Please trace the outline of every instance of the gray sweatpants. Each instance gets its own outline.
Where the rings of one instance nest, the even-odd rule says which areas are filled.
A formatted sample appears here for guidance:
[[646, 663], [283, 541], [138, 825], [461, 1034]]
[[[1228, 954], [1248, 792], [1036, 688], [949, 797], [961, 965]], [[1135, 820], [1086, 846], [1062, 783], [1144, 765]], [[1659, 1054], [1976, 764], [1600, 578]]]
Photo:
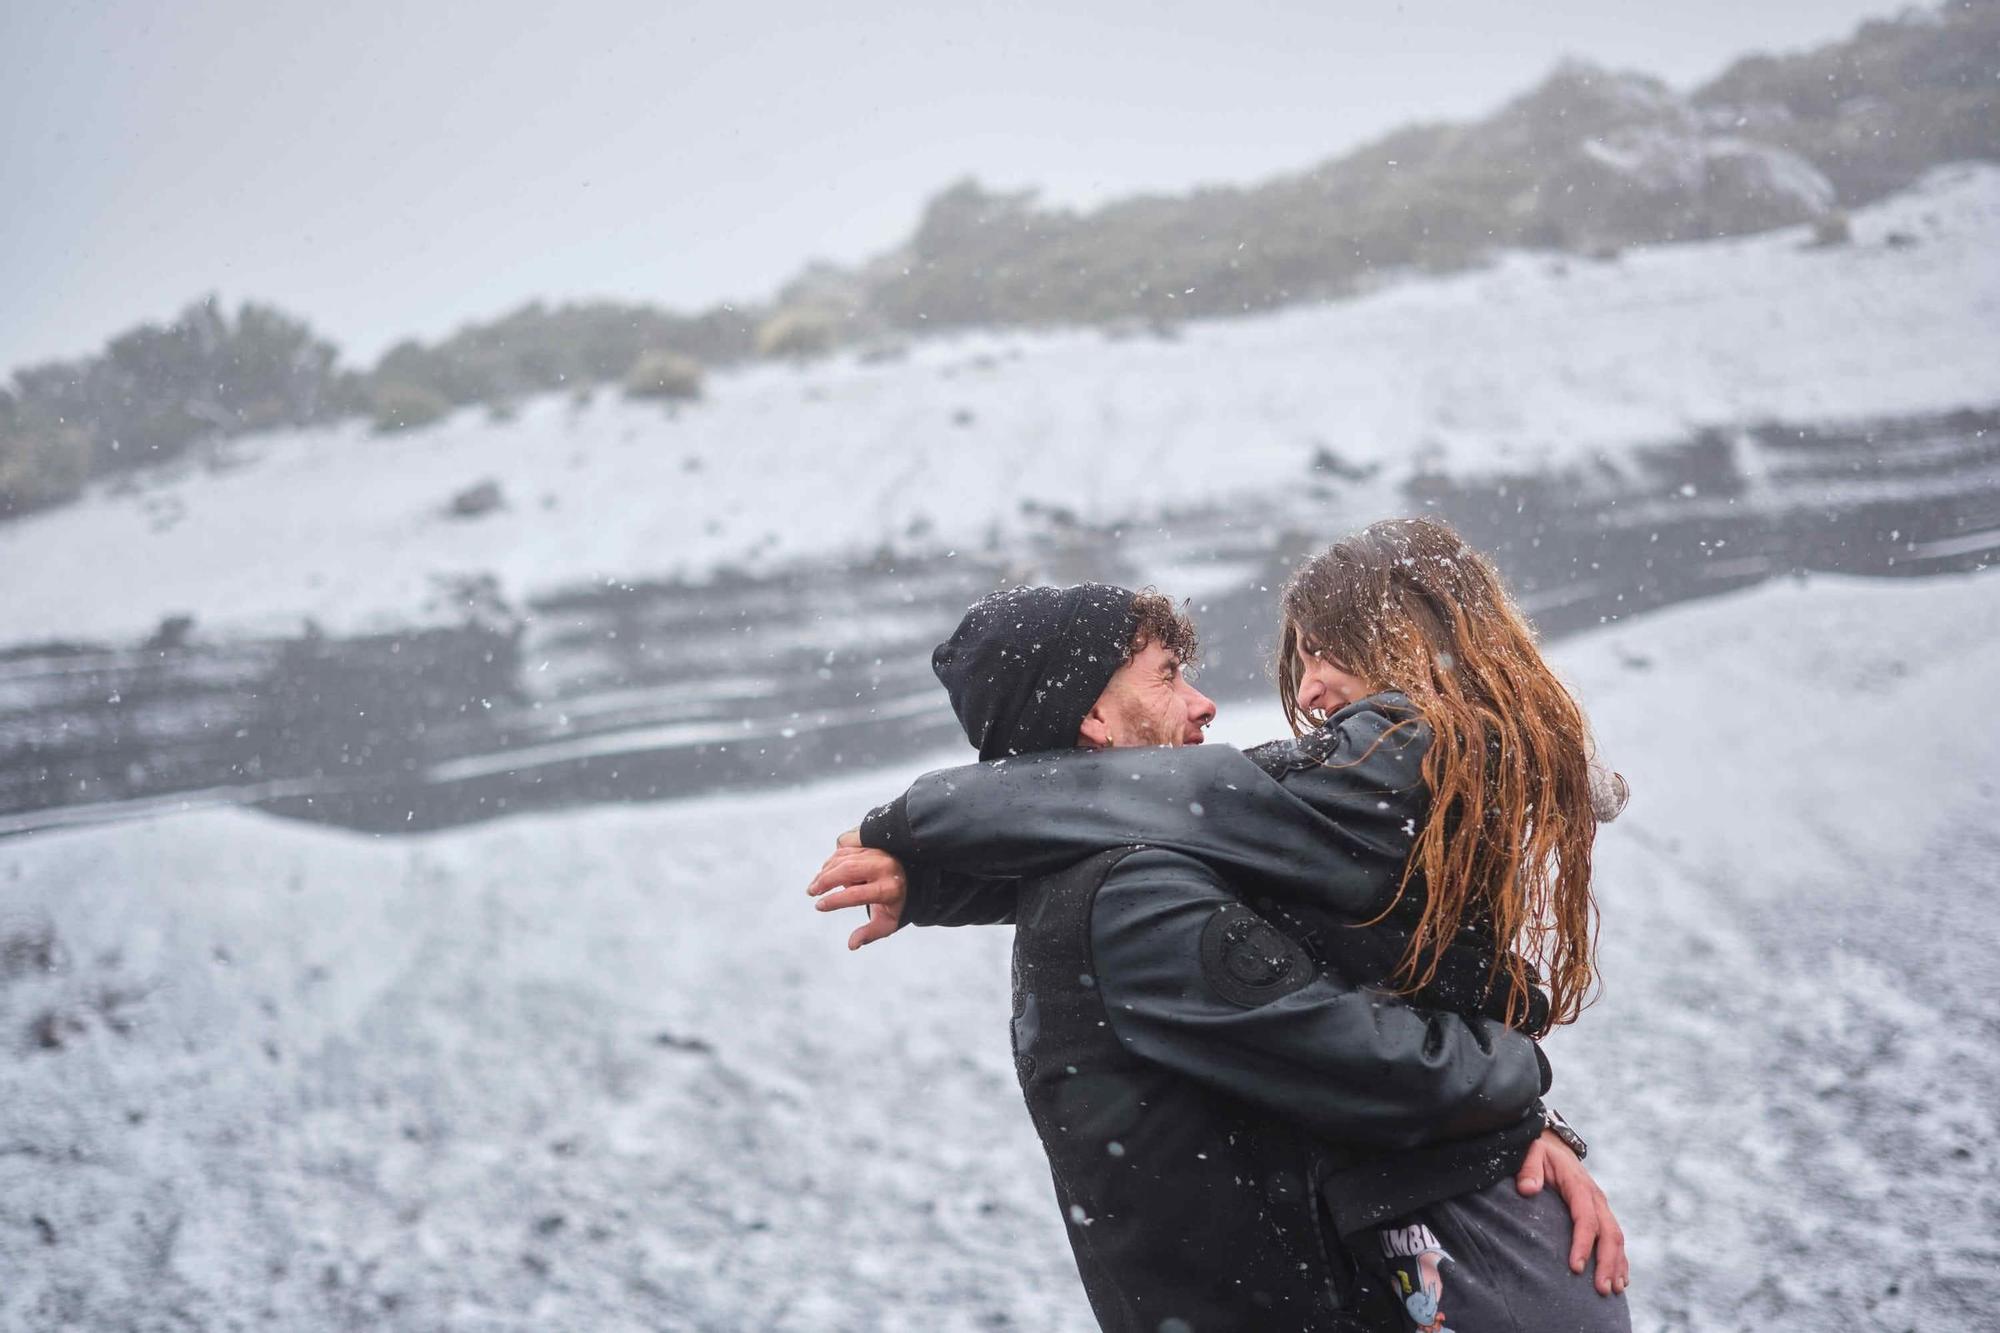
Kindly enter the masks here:
[[1631, 1333], [1631, 1318], [1624, 1296], [1600, 1296], [1595, 1289], [1593, 1265], [1576, 1275], [1567, 1266], [1572, 1224], [1567, 1208], [1552, 1187], [1533, 1197], [1521, 1197], [1511, 1175], [1482, 1190], [1423, 1207], [1407, 1217], [1349, 1238], [1351, 1251], [1367, 1282], [1387, 1287], [1392, 1303], [1403, 1309], [1407, 1328], [1423, 1333]]

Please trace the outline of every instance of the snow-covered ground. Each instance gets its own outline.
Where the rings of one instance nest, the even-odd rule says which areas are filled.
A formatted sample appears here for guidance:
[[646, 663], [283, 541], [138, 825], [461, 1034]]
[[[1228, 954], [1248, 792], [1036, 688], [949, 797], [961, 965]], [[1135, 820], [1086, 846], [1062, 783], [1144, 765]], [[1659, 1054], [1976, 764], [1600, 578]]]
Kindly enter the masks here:
[[[1007, 1055], [1007, 930], [913, 932], [852, 956], [840, 944], [852, 923], [813, 914], [801, 888], [832, 836], [916, 767], [789, 791], [545, 816], [388, 841], [222, 810], [0, 843], [0, 1327], [1082, 1331], [1090, 1325]], [[1927, 581], [1777, 583], [1570, 640], [1557, 656], [1591, 707], [1604, 749], [1634, 782], [1633, 807], [1600, 841], [1606, 998], [1553, 1044], [1557, 1103], [1594, 1142], [1592, 1162], [1631, 1232], [1640, 1330], [1976, 1328], [2000, 1305], [2000, 1037], [1993, 896], [2000, 883], [1999, 573]], [[1275, 710], [1260, 705], [1224, 719], [1223, 735], [1244, 742], [1275, 732]]]
[[[1991, 406], [2000, 387], [2000, 167], [1953, 167], [1855, 216], [1852, 246], [1809, 250], [1799, 229], [1741, 239], [1633, 250], [1611, 263], [1515, 254], [1480, 272], [1392, 284], [1360, 299], [1237, 320], [1188, 324], [1178, 341], [1110, 340], [1095, 332], [963, 336], [920, 342], [903, 359], [865, 364], [848, 355], [799, 369], [770, 364], [712, 377], [706, 400], [669, 414], [602, 389], [587, 408], [559, 396], [528, 402], [510, 423], [471, 409], [426, 432], [376, 439], [360, 424], [237, 440], [226, 452], [244, 465], [213, 473], [198, 464], [0, 528], [0, 645], [47, 638], [131, 639], [171, 614], [195, 614], [202, 630], [296, 630], [307, 615], [334, 632], [456, 614], [440, 580], [490, 573], [507, 599], [607, 578], [702, 577], [723, 566], [756, 569], [801, 557], [972, 549], [1039, 529], [1024, 501], [1098, 520], [1144, 520], [1174, 506], [1284, 493], [1307, 481], [1309, 462], [1323, 446], [1354, 466], [1383, 465], [1368, 485], [1342, 484], [1363, 511], [1395, 508], [1394, 489], [1415, 467], [1512, 468], [1684, 437], [1695, 427], [1773, 419], [1820, 421]], [[473, 521], [443, 516], [451, 496], [488, 478], [500, 483], [507, 507]]]

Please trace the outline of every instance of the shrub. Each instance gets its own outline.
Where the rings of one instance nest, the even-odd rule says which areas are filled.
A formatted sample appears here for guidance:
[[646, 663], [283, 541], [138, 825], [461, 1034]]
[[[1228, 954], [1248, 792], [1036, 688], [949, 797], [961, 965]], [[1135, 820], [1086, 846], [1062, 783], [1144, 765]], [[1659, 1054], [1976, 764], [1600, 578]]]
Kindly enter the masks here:
[[1811, 248], [1831, 248], [1849, 245], [1852, 240], [1851, 225], [1845, 212], [1836, 211], [1817, 219], [1813, 224], [1811, 240], [1809, 244]]
[[756, 346], [759, 356], [804, 359], [825, 354], [839, 342], [840, 318], [832, 311], [812, 306], [795, 306], [779, 310], [761, 325], [757, 331]]
[[691, 400], [702, 395], [704, 373], [700, 363], [680, 353], [662, 349], [655, 349], [642, 353], [625, 379], [624, 391], [629, 397], [675, 400]]
[[536, 301], [490, 322], [470, 324], [431, 345], [408, 340], [388, 350], [370, 375], [374, 382], [419, 386], [435, 392], [454, 405], [494, 402], [625, 379], [649, 352], [673, 351], [700, 364], [721, 363], [748, 355], [752, 345], [750, 318], [726, 306], [688, 317], [642, 305], [596, 302], [548, 307]]
[[[233, 318], [213, 298], [189, 305], [170, 324], [143, 324], [112, 338], [98, 356], [32, 366], [16, 371], [6, 409], [0, 411], [0, 434], [15, 437], [78, 433], [85, 443], [89, 476], [172, 458], [200, 441], [279, 426], [333, 419], [347, 407], [345, 378], [337, 368], [337, 353], [302, 322], [255, 303], [242, 305]], [[23, 450], [33, 454], [35, 471], [73, 446], [59, 441], [31, 448], [17, 438], [9, 448], [18, 477]]]
[[88, 435], [78, 427], [46, 422], [29, 423], [11, 419], [14, 415], [6, 395], [0, 392], [0, 520], [72, 499], [80, 493], [91, 472], [91, 444]]
[[432, 424], [452, 411], [452, 404], [441, 394], [430, 388], [391, 381], [373, 384], [370, 389], [371, 414], [375, 431], [380, 435], [418, 429]]

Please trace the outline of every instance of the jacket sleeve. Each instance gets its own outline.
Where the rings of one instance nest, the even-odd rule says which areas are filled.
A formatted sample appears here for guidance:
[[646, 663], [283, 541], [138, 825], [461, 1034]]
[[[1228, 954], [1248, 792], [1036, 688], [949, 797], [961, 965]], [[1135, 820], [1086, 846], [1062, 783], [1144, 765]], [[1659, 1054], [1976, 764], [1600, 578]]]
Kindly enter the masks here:
[[1141, 843], [1191, 854], [1230, 879], [1249, 878], [1271, 889], [1354, 915], [1378, 912], [1399, 884], [1400, 869], [1427, 804], [1420, 773], [1422, 732], [1390, 733], [1391, 721], [1382, 714], [1363, 712], [1330, 737], [1325, 754], [1279, 780], [1242, 752], [1223, 745], [1070, 751], [970, 765], [924, 775], [902, 796], [870, 813], [861, 826], [861, 840], [913, 865], [1015, 877], [1047, 873], [1109, 848]]
[[1534, 1041], [1493, 1021], [1420, 1010], [1316, 972], [1305, 952], [1227, 892], [1211, 870], [1182, 855], [1142, 848], [1118, 862], [1097, 892], [1090, 927], [1095, 974], [1078, 982], [1098, 987], [1115, 1036], [1129, 1051], [1330, 1139], [1372, 1147], [1403, 1149], [1517, 1125], [1547, 1087], [1547, 1068]]
[[994, 878], [922, 865], [905, 865], [907, 893], [901, 920], [904, 925], [947, 926], [1014, 924], [1019, 883], [1016, 879]]

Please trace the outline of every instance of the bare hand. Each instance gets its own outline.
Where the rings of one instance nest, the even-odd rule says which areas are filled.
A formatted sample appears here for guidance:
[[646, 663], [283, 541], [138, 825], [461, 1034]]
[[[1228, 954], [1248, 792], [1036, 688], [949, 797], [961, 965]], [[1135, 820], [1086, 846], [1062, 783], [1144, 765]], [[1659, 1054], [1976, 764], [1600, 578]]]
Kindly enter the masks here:
[[899, 860], [882, 851], [861, 847], [854, 831], [842, 835], [838, 846], [809, 885], [806, 892], [817, 899], [815, 909], [824, 912], [860, 905], [869, 909], [869, 920], [851, 934], [847, 945], [851, 951], [888, 936], [899, 927], [907, 896], [907, 877]]
[[1545, 1181], [1552, 1182], [1568, 1208], [1574, 1225], [1568, 1264], [1573, 1272], [1582, 1273], [1594, 1247], [1596, 1253], [1595, 1285], [1600, 1295], [1623, 1293], [1629, 1284], [1630, 1269], [1622, 1230], [1612, 1213], [1605, 1195], [1574, 1154], [1554, 1133], [1545, 1130], [1528, 1150], [1517, 1176], [1517, 1189], [1524, 1197], [1539, 1193]]

